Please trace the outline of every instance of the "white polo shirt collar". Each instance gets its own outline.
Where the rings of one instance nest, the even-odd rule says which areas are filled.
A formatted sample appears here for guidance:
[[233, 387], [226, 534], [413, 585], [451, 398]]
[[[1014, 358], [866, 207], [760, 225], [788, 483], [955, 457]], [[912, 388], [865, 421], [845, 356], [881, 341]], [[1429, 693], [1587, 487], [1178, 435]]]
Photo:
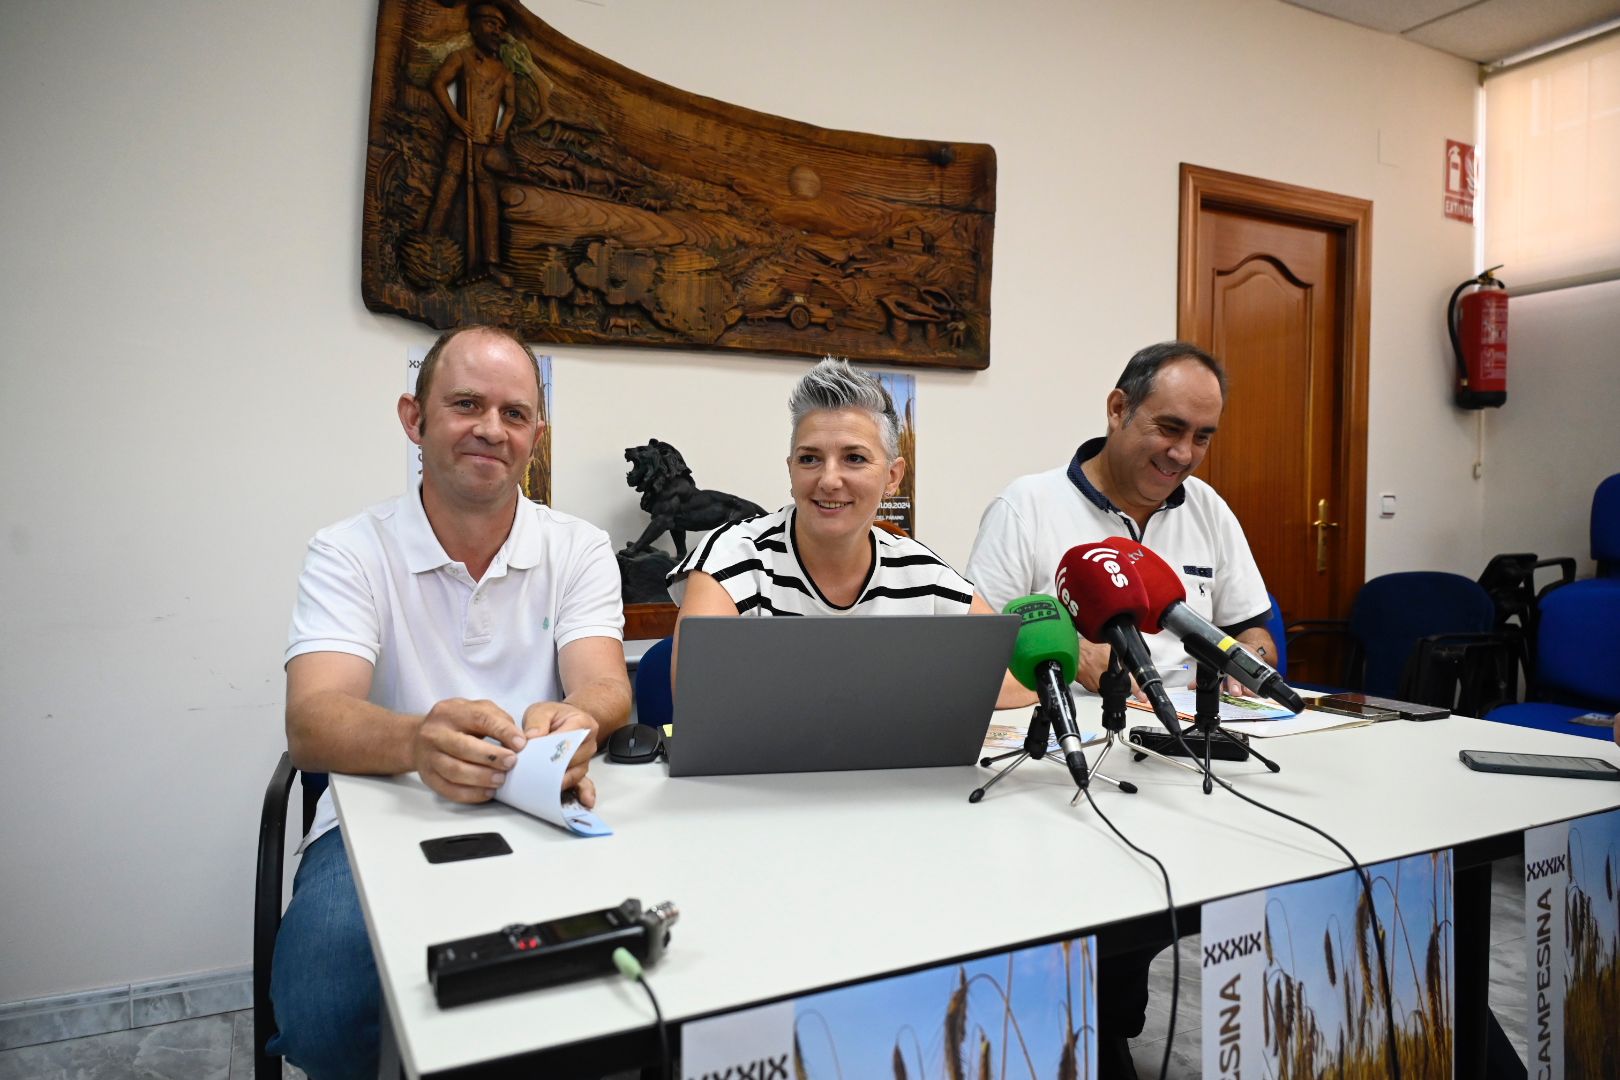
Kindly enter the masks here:
[[[398, 528], [398, 538], [409, 572], [416, 574], [447, 568], [456, 576], [470, 577], [462, 564], [450, 558], [437, 537], [426, 514], [419, 486], [414, 496], [402, 499]], [[519, 512], [524, 495], [518, 489], [518, 503], [514, 503], [514, 519], [507, 536], [484, 575], [485, 579], [504, 576], [508, 568], [519, 570], [532, 569], [540, 563], [544, 553], [544, 537], [533, 515]]]

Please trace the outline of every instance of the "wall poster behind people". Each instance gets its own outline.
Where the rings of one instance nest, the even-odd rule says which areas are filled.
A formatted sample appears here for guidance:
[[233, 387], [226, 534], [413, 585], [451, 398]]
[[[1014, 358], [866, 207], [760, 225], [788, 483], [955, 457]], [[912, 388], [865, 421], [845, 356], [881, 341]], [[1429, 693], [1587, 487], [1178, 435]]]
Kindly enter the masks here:
[[[552, 358], [548, 355], [537, 355], [540, 367], [543, 399], [541, 417], [547, 425], [521, 479], [523, 494], [535, 502], [552, 505], [551, 465], [553, 399]], [[405, 391], [414, 393], [419, 369], [429, 350], [429, 346], [411, 346], [407, 350]], [[407, 440], [407, 490], [420, 486], [422, 471], [421, 451], [419, 447]]]
[[1527, 830], [1524, 837], [1527, 1051], [1530, 1074], [1552, 1080], [1620, 1077], [1620, 814], [1619, 810]]
[[[512, 328], [528, 340], [844, 356], [891, 363], [966, 368], [987, 368], [996, 162], [988, 145], [903, 139], [824, 129], [693, 95], [634, 73], [561, 35], [514, 0], [380, 0], [368, 136], [362, 244], [362, 292], [366, 306], [440, 327], [486, 322]], [[937, 68], [941, 81], [959, 77], [948, 63]], [[713, 59], [723, 62], [727, 45], [717, 40]]]
[[875, 372], [878, 379], [890, 396], [900, 423], [899, 438], [900, 456], [906, 461], [907, 466], [897, 495], [882, 499], [877, 515], [877, 521], [895, 526], [908, 536], [916, 536], [915, 480], [917, 464], [916, 455], [916, 393], [915, 376], [906, 374]]
[[1202, 1049], [1204, 1076], [1392, 1076], [1388, 1063], [1388, 1033], [1373, 911], [1385, 942], [1402, 1077], [1451, 1077], [1454, 1039], [1453, 858], [1449, 849], [1365, 867], [1372, 881], [1372, 909], [1354, 870], [1207, 903], [1202, 908]]

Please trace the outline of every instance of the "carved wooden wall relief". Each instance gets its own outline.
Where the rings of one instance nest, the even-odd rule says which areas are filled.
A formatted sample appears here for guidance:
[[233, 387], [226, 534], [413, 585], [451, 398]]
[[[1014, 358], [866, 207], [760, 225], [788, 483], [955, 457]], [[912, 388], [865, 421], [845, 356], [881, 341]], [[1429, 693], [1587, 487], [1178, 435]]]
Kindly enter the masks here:
[[823, 129], [693, 95], [643, 77], [567, 39], [515, 2], [460, 4], [452, 0], [380, 0], [365, 189], [362, 279], [365, 304], [444, 328], [470, 322], [502, 323], [534, 341], [767, 351], [966, 368], [987, 367], [995, 157], [988, 145], [918, 141]]

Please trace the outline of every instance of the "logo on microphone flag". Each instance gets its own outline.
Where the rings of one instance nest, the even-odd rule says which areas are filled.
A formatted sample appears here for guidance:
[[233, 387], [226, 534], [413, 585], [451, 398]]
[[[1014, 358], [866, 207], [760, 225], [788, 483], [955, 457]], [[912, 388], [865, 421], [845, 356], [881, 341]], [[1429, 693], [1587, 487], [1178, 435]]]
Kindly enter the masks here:
[[1373, 884], [1371, 909], [1354, 870], [1204, 904], [1201, 915], [1202, 955], [1203, 1076], [1210, 1078], [1249, 1076], [1389, 1076], [1387, 1027], [1373, 913], [1382, 932], [1396, 1019], [1396, 1040], [1403, 1076], [1450, 1076], [1453, 1057], [1453, 859], [1449, 849], [1366, 867]]
[[1123, 572], [1120, 562], [1121, 556], [1118, 550], [1105, 547], [1095, 547], [1081, 554], [1082, 560], [1099, 564], [1103, 570], [1109, 574], [1109, 578], [1116, 588], [1124, 588], [1130, 580]]
[[1006, 613], [1018, 615], [1022, 624], [1061, 618], [1060, 610], [1052, 599], [1043, 597], [1033, 597], [1023, 602], [1010, 605]]
[[1620, 809], [1525, 831], [1524, 842], [1527, 1051], [1530, 1074], [1550, 1080], [1578, 1077], [1610, 1077], [1620, 1075], [1620, 1039], [1614, 1010], [1620, 989], [1620, 814]]

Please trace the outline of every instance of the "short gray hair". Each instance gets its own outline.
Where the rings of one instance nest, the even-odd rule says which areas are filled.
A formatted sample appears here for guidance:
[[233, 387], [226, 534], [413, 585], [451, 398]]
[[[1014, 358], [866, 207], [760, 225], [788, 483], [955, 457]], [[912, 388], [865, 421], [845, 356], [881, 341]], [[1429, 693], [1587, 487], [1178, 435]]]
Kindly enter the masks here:
[[1159, 371], [1167, 364], [1185, 359], [1197, 362], [1216, 376], [1224, 404], [1228, 388], [1226, 373], [1220, 362], [1208, 352], [1186, 341], [1168, 341], [1142, 348], [1131, 358], [1114, 387], [1124, 393], [1126, 419], [1130, 418], [1153, 392]]
[[808, 372], [795, 387], [789, 398], [790, 415], [794, 432], [810, 413], [825, 410], [859, 409], [870, 414], [878, 428], [888, 460], [892, 461], [899, 457], [899, 422], [890, 396], [879, 380], [870, 373], [852, 367], [847, 359], [827, 356]]

